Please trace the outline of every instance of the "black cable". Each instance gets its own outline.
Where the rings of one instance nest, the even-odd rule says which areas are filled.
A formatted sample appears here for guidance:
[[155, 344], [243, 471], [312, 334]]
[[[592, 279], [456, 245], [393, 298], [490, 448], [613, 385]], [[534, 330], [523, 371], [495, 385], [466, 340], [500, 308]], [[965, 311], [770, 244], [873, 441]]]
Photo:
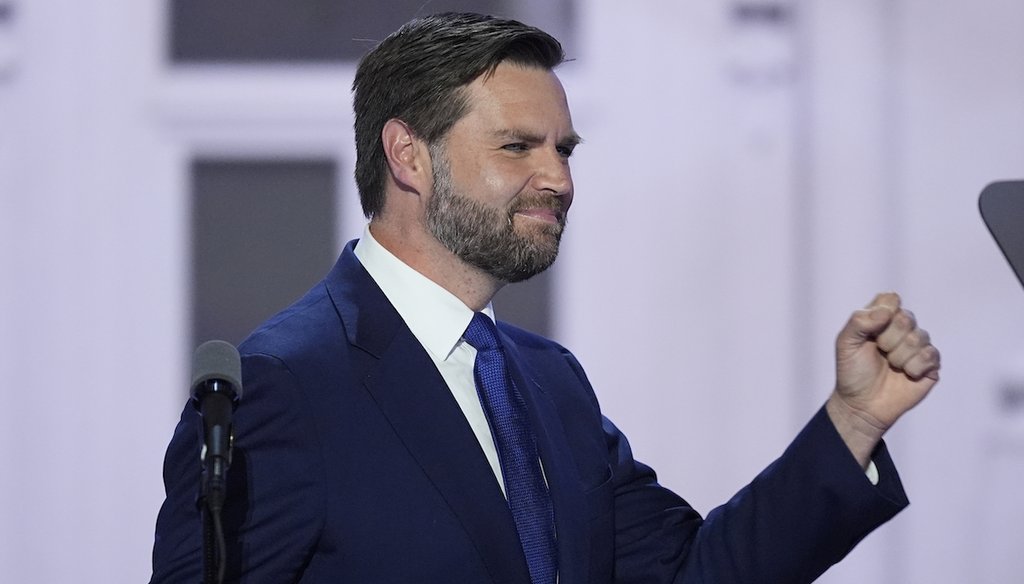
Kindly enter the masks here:
[[211, 513], [213, 526], [214, 538], [216, 545], [217, 566], [216, 575], [216, 584], [222, 584], [224, 580], [226, 568], [226, 545], [221, 518], [220, 509]]
[[221, 509], [219, 505], [210, 505], [208, 500], [204, 500], [202, 504], [203, 509], [204, 561], [204, 584], [222, 584], [225, 578], [227, 553], [226, 552], [226, 543], [221, 516]]

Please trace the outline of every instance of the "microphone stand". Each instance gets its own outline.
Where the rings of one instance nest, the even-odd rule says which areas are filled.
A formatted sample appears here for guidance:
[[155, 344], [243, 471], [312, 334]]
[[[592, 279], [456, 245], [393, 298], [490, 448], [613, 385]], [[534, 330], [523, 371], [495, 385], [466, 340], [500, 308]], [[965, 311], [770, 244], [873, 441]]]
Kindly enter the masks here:
[[206, 441], [203, 448], [200, 504], [203, 518], [204, 584], [222, 584], [226, 567], [226, 546], [221, 514], [226, 494], [226, 473], [231, 461], [232, 438], [230, 423], [222, 423], [230, 418], [231, 411], [234, 405], [229, 393], [234, 394], [229, 385], [217, 379], [207, 380], [201, 405]]
[[224, 575], [225, 542], [223, 534], [223, 529], [219, 511], [212, 511], [204, 505], [202, 512], [203, 522], [203, 553], [204, 571], [203, 584], [222, 584]]

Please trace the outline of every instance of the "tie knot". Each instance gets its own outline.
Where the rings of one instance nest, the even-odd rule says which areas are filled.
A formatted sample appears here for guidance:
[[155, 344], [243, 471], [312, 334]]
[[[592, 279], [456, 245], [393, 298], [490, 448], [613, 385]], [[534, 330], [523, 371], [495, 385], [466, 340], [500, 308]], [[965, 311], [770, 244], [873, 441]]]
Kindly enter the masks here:
[[491, 319], [483, 313], [476, 312], [464, 335], [465, 340], [478, 351], [484, 351], [497, 349], [499, 345], [497, 337], [497, 331], [495, 325]]

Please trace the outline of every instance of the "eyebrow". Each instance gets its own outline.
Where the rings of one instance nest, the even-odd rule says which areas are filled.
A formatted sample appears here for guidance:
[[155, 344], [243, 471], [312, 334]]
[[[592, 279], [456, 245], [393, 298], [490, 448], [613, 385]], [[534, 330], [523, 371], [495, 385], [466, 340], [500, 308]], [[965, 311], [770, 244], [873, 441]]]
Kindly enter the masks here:
[[[502, 139], [509, 139], [534, 144], [541, 144], [546, 140], [543, 135], [516, 129], [504, 129], [494, 132], [495, 137]], [[584, 141], [574, 130], [570, 134], [558, 142], [558, 146], [563, 147], [574, 147]]]

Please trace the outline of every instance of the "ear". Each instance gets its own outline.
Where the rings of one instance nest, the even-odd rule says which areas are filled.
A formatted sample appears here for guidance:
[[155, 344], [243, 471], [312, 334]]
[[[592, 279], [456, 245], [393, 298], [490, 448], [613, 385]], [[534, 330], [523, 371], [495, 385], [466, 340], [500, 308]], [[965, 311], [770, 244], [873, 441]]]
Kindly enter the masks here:
[[389, 168], [392, 176], [402, 190], [413, 191], [418, 194], [422, 193], [432, 185], [432, 175], [428, 150], [425, 143], [417, 137], [406, 123], [394, 117], [386, 122], [382, 130], [382, 143]]

